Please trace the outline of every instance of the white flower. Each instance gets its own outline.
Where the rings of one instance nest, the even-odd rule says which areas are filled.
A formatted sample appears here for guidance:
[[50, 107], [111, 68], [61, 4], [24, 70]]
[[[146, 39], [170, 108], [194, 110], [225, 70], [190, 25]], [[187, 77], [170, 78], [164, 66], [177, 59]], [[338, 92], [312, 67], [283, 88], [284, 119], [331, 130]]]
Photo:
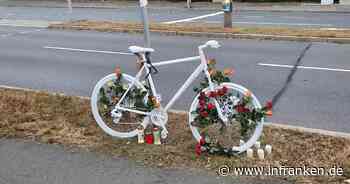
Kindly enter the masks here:
[[128, 84], [123, 84], [122, 87], [124, 90], [127, 90], [129, 86]]
[[111, 81], [108, 81], [107, 84], [108, 87], [111, 87], [115, 84]]
[[148, 91], [144, 88], [142, 88], [141, 92], [143, 93]]

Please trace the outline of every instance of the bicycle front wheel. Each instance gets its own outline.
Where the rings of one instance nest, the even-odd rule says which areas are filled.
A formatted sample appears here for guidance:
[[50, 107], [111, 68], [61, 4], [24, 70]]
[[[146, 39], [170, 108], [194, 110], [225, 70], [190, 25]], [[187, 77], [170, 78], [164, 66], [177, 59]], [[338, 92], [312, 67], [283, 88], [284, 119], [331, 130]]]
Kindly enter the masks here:
[[[137, 128], [141, 125], [146, 128], [148, 121], [144, 120], [144, 115], [137, 114], [129, 111], [115, 110], [115, 106], [119, 101], [123, 95], [135, 79], [135, 78], [131, 76], [126, 74], [122, 74], [118, 77], [114, 74], [110, 74], [99, 81], [95, 86], [92, 93], [91, 100], [91, 107], [93, 116], [99, 126], [103, 131], [112, 136], [116, 137], [125, 138], [132, 137], [137, 135]], [[143, 111], [142, 107], [147, 103], [146, 99], [148, 95], [147, 90], [139, 81], [136, 81], [133, 87], [129, 91], [120, 105], [121, 106], [130, 109], [142, 108], [137, 110]]]
[[[200, 95], [209, 95], [211, 92], [209, 88], [203, 89], [201, 93], [196, 96], [191, 105], [189, 113], [189, 125], [195, 139], [199, 142], [206, 135], [210, 135], [211, 142], [219, 143], [227, 148], [231, 149], [236, 153], [240, 153], [245, 151], [256, 143], [262, 133], [264, 120], [263, 117], [255, 122], [251, 121], [247, 115], [244, 123], [238, 114], [237, 108], [244, 99], [247, 93], [250, 95], [250, 104], [243, 108], [250, 112], [255, 112], [255, 110], [262, 108], [260, 103], [254, 94], [244, 87], [240, 85], [232, 83], [223, 83], [216, 87], [214, 91], [219, 91], [225, 87], [225, 94], [217, 95], [213, 95], [217, 101], [224, 116], [228, 118], [228, 123], [222, 123], [219, 117], [217, 111], [209, 111], [208, 115], [208, 109], [213, 109], [214, 98], [207, 98], [200, 103]], [[206, 105], [203, 105], [204, 101]]]

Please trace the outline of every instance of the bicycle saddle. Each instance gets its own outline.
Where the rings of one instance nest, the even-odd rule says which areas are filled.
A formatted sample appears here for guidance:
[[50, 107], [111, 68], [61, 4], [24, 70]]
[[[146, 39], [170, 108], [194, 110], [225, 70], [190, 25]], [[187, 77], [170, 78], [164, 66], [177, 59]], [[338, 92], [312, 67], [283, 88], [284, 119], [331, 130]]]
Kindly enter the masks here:
[[154, 52], [154, 49], [152, 48], [147, 48], [136, 46], [131, 46], [128, 48], [130, 52], [135, 53], [133, 54], [139, 53]]

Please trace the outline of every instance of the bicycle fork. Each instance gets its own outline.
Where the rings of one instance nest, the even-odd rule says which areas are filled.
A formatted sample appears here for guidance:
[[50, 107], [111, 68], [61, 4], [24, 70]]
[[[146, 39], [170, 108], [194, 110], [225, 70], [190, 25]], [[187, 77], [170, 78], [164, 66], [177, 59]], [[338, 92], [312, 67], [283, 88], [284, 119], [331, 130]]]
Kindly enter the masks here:
[[[202, 64], [204, 66], [203, 69], [204, 72], [208, 80], [209, 87], [210, 91], [214, 91], [214, 84], [211, 79], [210, 75], [208, 71], [208, 69], [206, 57], [203, 51], [203, 47], [200, 46], [199, 49], [199, 53]], [[219, 118], [223, 121], [226, 126], [228, 122], [228, 118], [227, 117], [223, 115], [222, 110], [220, 107], [220, 105], [214, 97], [214, 103], [218, 113]]]

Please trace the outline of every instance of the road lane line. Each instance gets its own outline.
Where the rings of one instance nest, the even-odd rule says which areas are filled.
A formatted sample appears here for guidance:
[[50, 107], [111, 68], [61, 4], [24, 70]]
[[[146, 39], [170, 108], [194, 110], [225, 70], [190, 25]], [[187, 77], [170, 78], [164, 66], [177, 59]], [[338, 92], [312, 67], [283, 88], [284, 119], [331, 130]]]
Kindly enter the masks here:
[[128, 55], [134, 55], [131, 53], [123, 52], [107, 51], [101, 50], [97, 50], [81, 49], [74, 48], [58, 47], [44, 46], [43, 48], [47, 49], [60, 50], [73, 51], [82, 52], [99, 53], [111, 54]]
[[7, 34], [2, 34], [1, 37], [3, 38], [8, 37], [14, 35], [10, 33], [5, 33]]
[[[318, 70], [329, 71], [346, 72], [350, 72], [350, 69], [346, 69], [332, 68], [316, 67], [299, 66], [296, 67], [299, 69], [303, 69]], [[291, 65], [283, 65], [277, 64], [263, 63], [259, 63], [256, 65], [263, 66], [277, 67], [284, 68], [292, 68], [295, 66]]]
[[211, 14], [208, 14], [200, 16], [189, 18], [183, 19], [172, 21], [163, 22], [163, 24], [171, 24], [183, 22], [187, 22], [195, 20], [202, 19], [208, 17], [219, 15], [225, 13], [222, 11], [214, 13]]

